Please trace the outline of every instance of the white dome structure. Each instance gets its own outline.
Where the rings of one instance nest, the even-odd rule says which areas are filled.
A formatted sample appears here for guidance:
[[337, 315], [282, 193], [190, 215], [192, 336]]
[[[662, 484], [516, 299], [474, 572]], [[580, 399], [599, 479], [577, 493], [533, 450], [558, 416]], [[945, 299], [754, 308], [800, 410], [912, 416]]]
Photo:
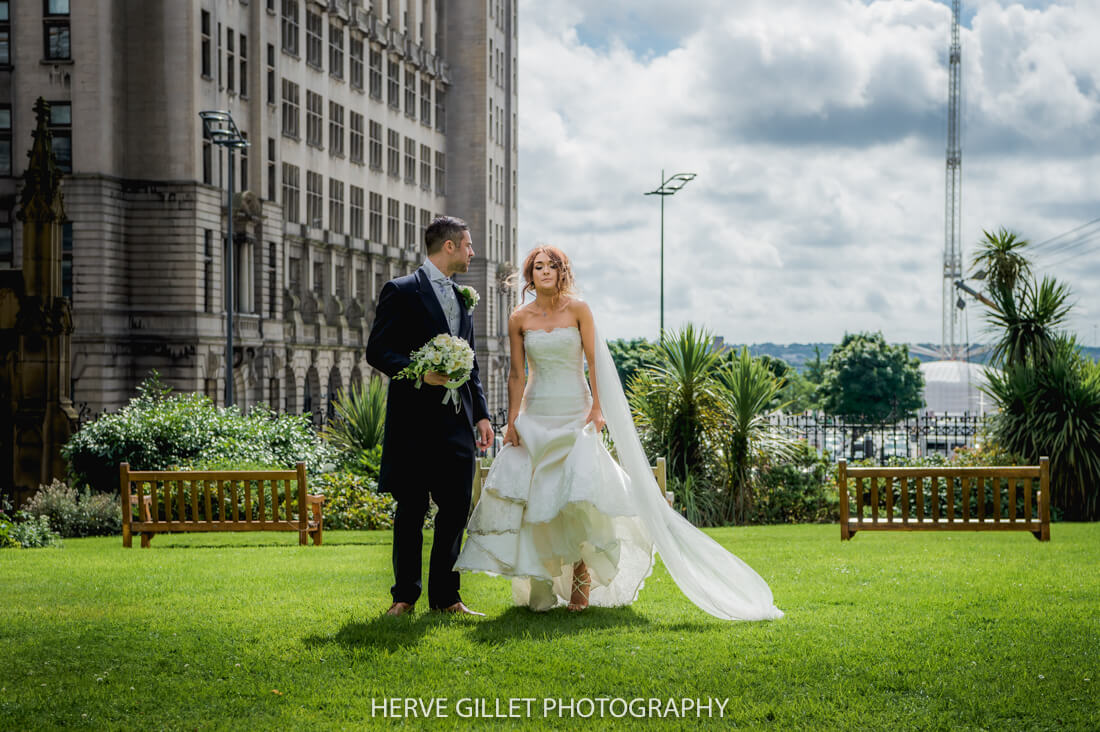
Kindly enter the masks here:
[[997, 410], [995, 402], [979, 388], [987, 383], [984, 365], [966, 361], [950, 360], [941, 360], [921, 363], [920, 368], [925, 380], [924, 396], [925, 400], [924, 411], [939, 414], [960, 414], [967, 413], [980, 415]]

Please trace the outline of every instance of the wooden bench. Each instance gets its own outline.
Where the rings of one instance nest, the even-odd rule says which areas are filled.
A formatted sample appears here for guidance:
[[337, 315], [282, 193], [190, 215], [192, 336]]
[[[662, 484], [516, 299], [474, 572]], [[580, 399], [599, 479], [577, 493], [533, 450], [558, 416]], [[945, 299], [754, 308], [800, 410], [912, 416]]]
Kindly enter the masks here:
[[[847, 540], [859, 531], [966, 530], [970, 531], [1013, 530], [1029, 531], [1042, 542], [1050, 540], [1049, 459], [1042, 457], [1038, 466], [975, 467], [848, 467], [844, 458], [839, 461], [837, 474], [840, 508], [841, 540]], [[853, 513], [849, 486], [854, 480], [855, 507]]]
[[[132, 534], [141, 534], [141, 547], [147, 548], [156, 533], [223, 531], [298, 531], [300, 545], [306, 545], [310, 536], [314, 545], [322, 545], [323, 523], [322, 512], [323, 496], [308, 494], [305, 463], [299, 462], [295, 470], [231, 471], [131, 471], [127, 463], [120, 464], [120, 484], [123, 521], [123, 546], [132, 547]], [[133, 517], [136, 510], [140, 518]]]
[[[663, 457], [658, 457], [656, 466], [651, 466], [661, 494], [668, 503], [670, 507], [673, 505], [674, 495], [671, 491], [666, 490], [667, 484], [667, 474], [666, 459]], [[480, 494], [481, 487], [489, 473], [490, 467], [482, 464], [479, 459], [476, 472], [474, 485], [472, 505], [476, 505], [478, 499]]]

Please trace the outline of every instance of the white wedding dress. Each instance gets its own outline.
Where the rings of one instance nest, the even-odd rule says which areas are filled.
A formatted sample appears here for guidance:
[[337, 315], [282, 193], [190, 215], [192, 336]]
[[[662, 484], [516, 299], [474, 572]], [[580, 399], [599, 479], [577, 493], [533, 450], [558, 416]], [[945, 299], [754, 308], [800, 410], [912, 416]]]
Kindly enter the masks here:
[[513, 578], [514, 603], [541, 611], [568, 602], [572, 591], [573, 564], [583, 559], [591, 575], [590, 606], [618, 606], [633, 603], [653, 567], [655, 548], [681, 590], [704, 611], [725, 619], [754, 620], [781, 618], [767, 583], [753, 570], [669, 507], [659, 490], [635, 432], [629, 408], [607, 346], [596, 334], [596, 381], [603, 411], [620, 463], [616, 463], [592, 425], [584, 425], [593, 401], [585, 376], [581, 334], [575, 326], [530, 331], [523, 335], [528, 364], [528, 380], [515, 426], [522, 444], [505, 446], [496, 456], [468, 525], [468, 537], [454, 568], [464, 572], [476, 571]]

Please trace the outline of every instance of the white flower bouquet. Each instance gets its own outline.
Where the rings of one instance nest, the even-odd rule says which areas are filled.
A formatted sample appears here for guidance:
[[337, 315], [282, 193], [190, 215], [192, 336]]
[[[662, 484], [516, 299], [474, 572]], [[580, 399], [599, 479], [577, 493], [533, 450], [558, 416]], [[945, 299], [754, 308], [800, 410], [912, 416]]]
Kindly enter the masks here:
[[461, 407], [457, 389], [469, 380], [474, 363], [474, 353], [467, 342], [461, 338], [448, 334], [439, 334], [411, 354], [412, 362], [394, 377], [398, 379], [406, 378], [416, 380], [415, 386], [418, 390], [423, 382], [423, 374], [433, 371], [445, 374], [449, 380], [444, 386], [446, 390], [442, 404], [453, 403], [457, 413]]

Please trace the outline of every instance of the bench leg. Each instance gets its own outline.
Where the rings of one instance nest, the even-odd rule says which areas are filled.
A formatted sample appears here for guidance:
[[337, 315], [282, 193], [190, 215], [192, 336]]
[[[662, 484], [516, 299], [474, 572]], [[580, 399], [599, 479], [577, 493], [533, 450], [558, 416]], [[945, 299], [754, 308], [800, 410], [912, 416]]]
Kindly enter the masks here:
[[318, 546], [322, 545], [323, 531], [323, 522], [322, 509], [321, 505], [316, 503], [311, 506], [311, 508], [314, 520], [316, 524], [316, 529], [311, 532], [314, 546]]
[[149, 548], [151, 540], [153, 536], [153, 532], [143, 532], [141, 535], [141, 548]]
[[841, 527], [841, 541], [850, 540], [851, 536], [847, 522], [841, 522], [840, 529]]
[[303, 546], [308, 545], [308, 539], [307, 537], [310, 532], [306, 531], [299, 531], [299, 544]]
[[131, 529], [129, 525], [123, 524], [122, 528], [122, 532], [123, 544], [124, 548], [132, 548], [132, 538]]

